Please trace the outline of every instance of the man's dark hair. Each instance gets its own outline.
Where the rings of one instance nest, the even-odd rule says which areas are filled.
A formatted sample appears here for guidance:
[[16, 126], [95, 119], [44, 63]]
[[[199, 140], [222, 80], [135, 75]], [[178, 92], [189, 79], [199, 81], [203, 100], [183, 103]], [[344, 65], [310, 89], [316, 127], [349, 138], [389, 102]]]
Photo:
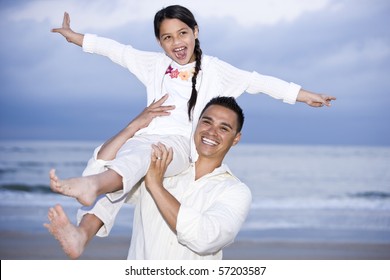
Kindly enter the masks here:
[[223, 96], [217, 96], [219, 97], [215, 97], [208, 102], [202, 111], [200, 116], [202, 116], [205, 110], [212, 105], [217, 105], [222, 106], [231, 110], [235, 112], [237, 116], [237, 133], [241, 132], [244, 122], [244, 115], [242, 109], [238, 104], [235, 99], [236, 98]]

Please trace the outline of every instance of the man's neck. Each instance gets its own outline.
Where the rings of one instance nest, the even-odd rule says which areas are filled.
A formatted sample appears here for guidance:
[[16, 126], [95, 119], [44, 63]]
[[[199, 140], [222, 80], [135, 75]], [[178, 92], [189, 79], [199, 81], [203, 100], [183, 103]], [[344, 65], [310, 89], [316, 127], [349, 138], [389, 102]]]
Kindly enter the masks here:
[[211, 159], [207, 158], [208, 159], [204, 159], [200, 157], [199, 157], [197, 161], [195, 163], [195, 180], [197, 180], [202, 177], [213, 172], [215, 169], [221, 166], [222, 162], [221, 160], [217, 160], [215, 161]]

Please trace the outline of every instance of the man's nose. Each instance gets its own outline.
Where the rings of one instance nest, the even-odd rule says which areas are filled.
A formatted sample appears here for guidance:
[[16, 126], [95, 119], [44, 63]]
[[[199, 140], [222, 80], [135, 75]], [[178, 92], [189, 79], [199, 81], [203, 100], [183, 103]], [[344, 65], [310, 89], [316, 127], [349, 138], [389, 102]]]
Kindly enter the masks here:
[[209, 125], [208, 132], [210, 135], [217, 135], [217, 127], [216, 127], [212, 125], [210, 127]]

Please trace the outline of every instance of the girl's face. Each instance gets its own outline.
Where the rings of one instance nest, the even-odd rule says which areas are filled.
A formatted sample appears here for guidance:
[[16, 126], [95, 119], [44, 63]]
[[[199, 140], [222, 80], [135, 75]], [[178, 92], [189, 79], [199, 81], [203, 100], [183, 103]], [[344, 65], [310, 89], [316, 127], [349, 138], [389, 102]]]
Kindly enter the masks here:
[[165, 19], [161, 22], [160, 29], [160, 35], [158, 41], [161, 46], [167, 55], [180, 65], [184, 65], [195, 61], [195, 56], [194, 51], [195, 45], [195, 41], [198, 37], [198, 28], [196, 27], [194, 31], [187, 25], [183, 22], [177, 19]]

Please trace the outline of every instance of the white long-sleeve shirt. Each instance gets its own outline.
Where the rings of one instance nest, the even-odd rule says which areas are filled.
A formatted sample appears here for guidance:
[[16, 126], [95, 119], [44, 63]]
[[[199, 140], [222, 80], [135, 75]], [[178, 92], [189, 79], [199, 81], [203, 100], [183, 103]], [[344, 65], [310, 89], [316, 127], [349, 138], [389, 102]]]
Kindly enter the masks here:
[[164, 186], [181, 204], [177, 219], [176, 234], [171, 230], [163, 218], [150, 194], [144, 186], [140, 187], [138, 200], [134, 211], [133, 232], [128, 257], [130, 259], [222, 259], [222, 249], [233, 242], [247, 216], [251, 202], [251, 193], [248, 187], [233, 175], [227, 166], [223, 165], [201, 178], [195, 181], [195, 167], [193, 163], [189, 169], [177, 176], [164, 179]]
[[[182, 114], [176, 114], [174, 113], [167, 117], [154, 119], [147, 128], [139, 131], [138, 133], [163, 134], [178, 134], [193, 139], [192, 134], [195, 130], [200, 113], [209, 100], [217, 96], [231, 96], [236, 98], [246, 91], [251, 94], [264, 93], [276, 99], [281, 99], [287, 103], [294, 104], [301, 86], [287, 82], [274, 77], [262, 75], [256, 72], [250, 72], [239, 69], [214, 57], [203, 55], [202, 58], [201, 71], [198, 76], [197, 81], [198, 96], [193, 116], [192, 129], [187, 129], [191, 124], [188, 122], [183, 122]], [[86, 52], [99, 54], [108, 57], [114, 62], [126, 68], [138, 78], [145, 86], [147, 90], [147, 105], [159, 99], [166, 93], [164, 89], [164, 77], [168, 66], [172, 63], [172, 59], [163, 53], [140, 51], [128, 45], [121, 44], [113, 40], [90, 34], [85, 34], [83, 42], [83, 50]], [[191, 139], [191, 156], [193, 163], [197, 158], [197, 152]], [[182, 104], [175, 104], [177, 108], [187, 108]], [[183, 98], [181, 102], [187, 102]], [[192, 131], [191, 135], [187, 134]]]
[[[195, 168], [193, 163], [187, 170], [176, 176], [165, 178], [163, 183], [165, 188], [181, 203], [176, 225], [177, 235], [173, 233], [163, 218], [150, 194], [145, 188], [144, 183], [138, 184], [127, 197], [127, 202], [135, 205], [133, 223], [132, 239], [128, 255], [128, 259], [222, 259], [222, 249], [233, 242], [243, 223], [249, 211], [251, 202], [251, 193], [248, 187], [233, 175], [229, 168], [224, 164], [210, 173], [195, 181]], [[112, 228], [117, 214], [125, 201], [125, 198], [112, 203], [106, 196], [102, 196], [92, 207], [82, 207], [78, 212], [77, 219], [79, 224], [84, 215], [88, 213], [96, 215], [104, 224], [97, 234], [102, 237], [107, 236]], [[90, 173], [96, 173], [104, 171], [104, 165], [95, 159], [95, 164], [90, 165]]]

